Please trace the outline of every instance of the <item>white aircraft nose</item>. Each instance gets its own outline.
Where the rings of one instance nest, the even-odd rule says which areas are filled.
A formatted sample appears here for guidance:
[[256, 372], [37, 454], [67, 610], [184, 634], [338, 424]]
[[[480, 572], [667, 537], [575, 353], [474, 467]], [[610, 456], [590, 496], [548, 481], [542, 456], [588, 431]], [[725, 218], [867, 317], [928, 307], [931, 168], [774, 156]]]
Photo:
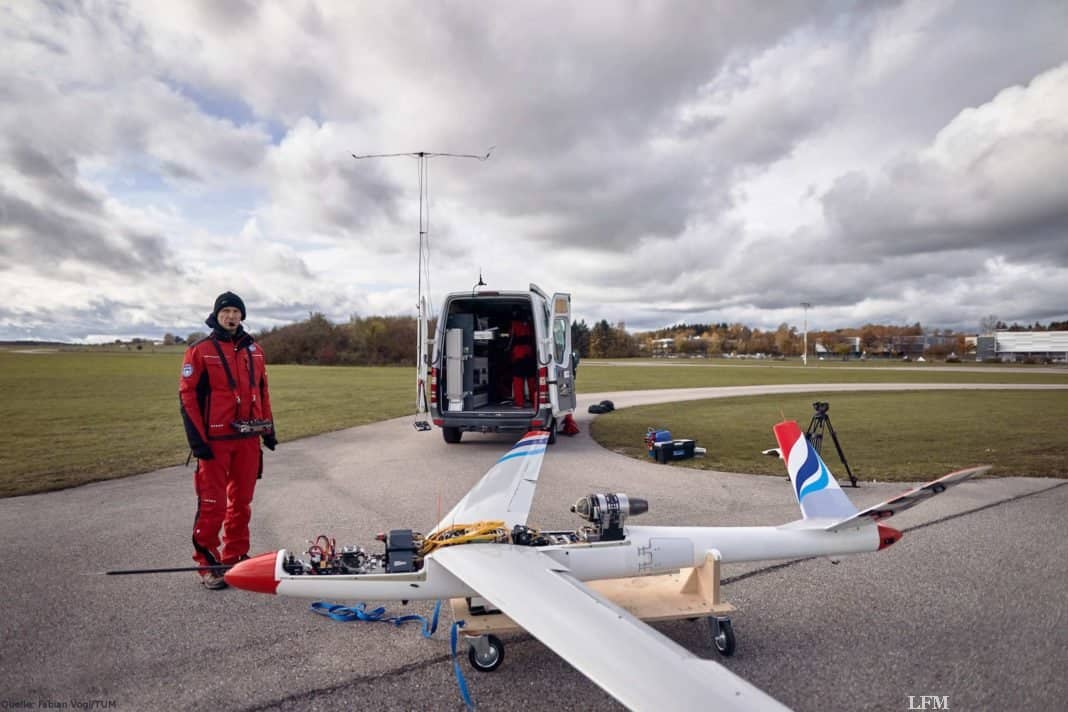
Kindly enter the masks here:
[[255, 556], [239, 563], [227, 571], [223, 578], [229, 585], [239, 589], [257, 592], [275, 594], [279, 583], [275, 576], [277, 552], [270, 552]]

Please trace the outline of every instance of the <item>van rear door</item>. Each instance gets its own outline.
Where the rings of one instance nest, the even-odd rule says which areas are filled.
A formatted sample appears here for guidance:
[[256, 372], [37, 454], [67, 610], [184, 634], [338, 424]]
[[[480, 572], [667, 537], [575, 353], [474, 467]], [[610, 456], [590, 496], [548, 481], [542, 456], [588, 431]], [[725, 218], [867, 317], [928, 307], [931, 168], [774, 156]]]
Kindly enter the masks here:
[[551, 326], [552, 348], [552, 359], [555, 365], [557, 399], [560, 411], [569, 411], [576, 407], [577, 399], [574, 386], [575, 376], [572, 357], [571, 314], [571, 302], [569, 293], [554, 293], [552, 301], [552, 322]]

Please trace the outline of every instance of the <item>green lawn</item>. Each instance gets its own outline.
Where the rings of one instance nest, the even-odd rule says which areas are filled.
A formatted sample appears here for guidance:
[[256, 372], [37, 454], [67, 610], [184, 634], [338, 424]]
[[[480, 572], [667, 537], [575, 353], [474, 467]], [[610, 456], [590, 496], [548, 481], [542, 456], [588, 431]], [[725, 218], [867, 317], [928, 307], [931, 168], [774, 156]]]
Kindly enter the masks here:
[[[32, 353], [0, 349], [0, 496], [32, 493], [147, 471], [184, 462], [187, 450], [178, 409], [177, 388], [182, 352], [181, 348], [136, 351], [93, 349]], [[414, 370], [410, 367], [355, 368], [273, 365], [268, 368], [279, 440], [283, 441], [412, 413], [414, 409]], [[1068, 383], [1068, 371], [1048, 374], [1020, 367], [1011, 373], [959, 373], [919, 364], [907, 371], [853, 370], [825, 362], [802, 370], [798, 364], [747, 362], [735, 364], [710, 361], [689, 366], [616, 366], [584, 361], [579, 370], [578, 387], [584, 393], [655, 388], [768, 384], [781, 383], [915, 381]], [[1015, 431], [1021, 442], [1064, 452], [1065, 439], [1051, 426], [1032, 423], [1036, 410], [1026, 410], [991, 434], [987, 417], [973, 424], [974, 439], [1003, 443]], [[846, 395], [832, 397], [834, 419], [847, 441], [847, 453], [862, 471], [859, 433], [847, 425]], [[646, 426], [669, 421], [635, 411], [640, 434], [621, 433], [619, 442], [637, 445]], [[752, 438], [763, 448], [769, 446], [769, 425], [776, 417], [761, 416], [752, 427]], [[989, 400], [969, 405], [976, 413], [999, 411], [1000, 396], [976, 393], [972, 396]], [[937, 433], [947, 425], [929, 417], [925, 406], [914, 414]], [[1065, 423], [1063, 407], [1052, 411], [1046, 421]], [[747, 399], [737, 408], [742, 414], [752, 411], [759, 399]], [[758, 471], [757, 467], [742, 467], [743, 458], [721, 468]], [[619, 412], [600, 422], [607, 426], [625, 416]], [[1020, 399], [1046, 400], [1038, 394], [1019, 394]], [[700, 438], [702, 443], [723, 433], [718, 429]], [[691, 406], [669, 406], [665, 416]], [[900, 448], [912, 448], [915, 440], [900, 441]], [[1050, 394], [1050, 398], [1068, 401], [1068, 394]], [[679, 422], [703, 422], [703, 415]], [[802, 406], [795, 417], [808, 420]]]
[[[780, 460], [760, 454], [762, 450], [777, 446], [770, 427], [784, 418], [796, 420], [804, 431], [813, 416], [812, 401], [821, 400], [831, 403], [829, 415], [852, 471], [859, 479], [908, 481], [933, 478], [956, 469], [979, 464], [993, 464], [992, 475], [1068, 477], [1068, 392], [1006, 391], [926, 391], [781, 395], [695, 401], [623, 409], [596, 418], [591, 435], [605, 447], [637, 458], [648, 458], [642, 441], [648, 427], [669, 429], [676, 438], [692, 438], [708, 450], [706, 457], [671, 463], [675, 466], [764, 474], [785, 474]], [[829, 432], [825, 430], [822, 455], [841, 482], [848, 479]]]
[[[0, 497], [42, 491], [161, 468], [184, 462], [188, 451], [179, 411], [177, 391], [182, 352], [156, 353], [80, 351], [28, 354], [0, 351], [0, 462]], [[281, 441], [399, 416], [414, 411], [414, 371], [410, 368], [345, 368], [275, 365], [268, 367], [273, 409]]]

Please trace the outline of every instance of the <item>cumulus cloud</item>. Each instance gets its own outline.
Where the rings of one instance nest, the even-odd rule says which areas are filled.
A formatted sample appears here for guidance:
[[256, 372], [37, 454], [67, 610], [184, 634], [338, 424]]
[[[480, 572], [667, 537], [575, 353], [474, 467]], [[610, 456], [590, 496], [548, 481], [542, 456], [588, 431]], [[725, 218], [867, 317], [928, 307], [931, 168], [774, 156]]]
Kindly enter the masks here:
[[[9, 261], [7, 265], [19, 264], [32, 266], [43, 272], [56, 272], [75, 265], [144, 277], [175, 272], [168, 249], [160, 235], [143, 232], [133, 226], [116, 224], [108, 213], [105, 198], [84, 186], [74, 174], [72, 160], [68, 157], [54, 159], [31, 147], [16, 145], [10, 153], [11, 166], [22, 181], [21, 190], [11, 190], [0, 184], [0, 234], [4, 239], [2, 253]], [[0, 146], [0, 157], [5, 154]]]
[[988, 103], [964, 110], [940, 131], [929, 146], [897, 160], [871, 178], [857, 171], [841, 177], [823, 199], [829, 227], [851, 257], [944, 252], [970, 247], [989, 250], [991, 254], [1028, 260], [1050, 258], [1062, 261], [1068, 256], [1068, 111], [1068, 63], [1037, 76], [1029, 85], [1005, 89]]
[[366, 228], [378, 220], [398, 220], [397, 202], [402, 192], [401, 186], [383, 177], [382, 165], [371, 162], [357, 165], [350, 148], [362, 138], [358, 127], [327, 123], [320, 125], [305, 117], [293, 127], [279, 145], [271, 148], [266, 161], [266, 178], [271, 198], [267, 215], [276, 230], [284, 234], [296, 234], [326, 239], [337, 238], [359, 241], [368, 238]]

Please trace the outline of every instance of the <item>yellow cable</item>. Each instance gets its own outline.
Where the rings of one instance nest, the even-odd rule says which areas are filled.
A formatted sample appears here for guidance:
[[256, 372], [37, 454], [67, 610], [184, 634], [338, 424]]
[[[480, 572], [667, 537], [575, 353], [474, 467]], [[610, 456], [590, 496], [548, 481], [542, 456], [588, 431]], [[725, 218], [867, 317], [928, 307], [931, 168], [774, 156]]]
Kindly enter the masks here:
[[454, 525], [427, 535], [420, 550], [421, 555], [426, 555], [441, 547], [461, 544], [483, 542], [494, 542], [506, 539], [508, 534], [505, 528], [505, 522], [498, 520], [476, 522], [471, 524]]

